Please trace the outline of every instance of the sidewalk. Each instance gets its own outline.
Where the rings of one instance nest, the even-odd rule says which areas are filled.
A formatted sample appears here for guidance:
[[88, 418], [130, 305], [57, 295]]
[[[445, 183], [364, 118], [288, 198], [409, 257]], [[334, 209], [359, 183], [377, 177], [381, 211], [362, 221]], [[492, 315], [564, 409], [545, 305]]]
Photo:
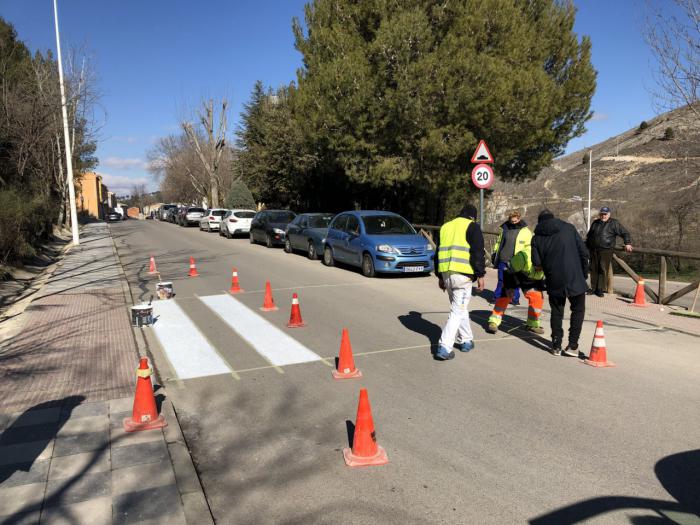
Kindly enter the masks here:
[[100, 223], [86, 225], [81, 234], [81, 244], [69, 252], [46, 284], [21, 316], [18, 330], [0, 344], [0, 524], [113, 524], [157, 524], [212, 523], [209, 511], [172, 407], [161, 389], [157, 396], [169, 425], [166, 429], [128, 434], [122, 428], [122, 419], [131, 415], [138, 352], [129, 317], [125, 282], [107, 225]]

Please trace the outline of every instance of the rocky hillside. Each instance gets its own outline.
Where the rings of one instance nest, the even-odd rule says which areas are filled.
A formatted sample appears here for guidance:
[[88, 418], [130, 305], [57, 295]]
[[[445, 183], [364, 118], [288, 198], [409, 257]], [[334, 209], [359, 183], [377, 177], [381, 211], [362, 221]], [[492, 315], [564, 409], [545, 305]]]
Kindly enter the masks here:
[[[612, 207], [613, 216], [618, 217], [631, 231], [637, 245], [687, 251], [700, 252], [700, 229], [697, 222], [700, 208], [700, 120], [689, 108], [681, 108], [647, 121], [648, 126], [640, 126], [593, 146], [592, 179], [592, 210], [594, 219], [597, 211], [603, 204]], [[562, 218], [574, 224], [583, 232], [585, 228], [588, 192], [588, 171], [587, 150], [581, 150], [559, 158], [532, 181], [520, 183], [494, 182], [487, 204], [487, 228], [493, 229], [502, 222], [508, 209], [516, 207], [523, 211], [528, 222], [534, 226], [539, 211], [546, 206]], [[673, 138], [665, 138], [666, 128], [671, 128]]]

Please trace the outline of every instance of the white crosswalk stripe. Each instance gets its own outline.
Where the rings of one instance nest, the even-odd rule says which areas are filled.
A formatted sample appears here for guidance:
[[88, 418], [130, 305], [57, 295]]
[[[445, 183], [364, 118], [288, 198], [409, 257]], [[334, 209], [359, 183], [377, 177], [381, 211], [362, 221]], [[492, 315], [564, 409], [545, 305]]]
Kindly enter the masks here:
[[188, 379], [198, 377], [232, 373], [231, 369], [216, 351], [182, 309], [174, 300], [153, 302], [154, 314], [157, 318], [153, 326], [153, 330], [175, 372], [180, 379]]
[[217, 314], [221, 319], [273, 365], [280, 366], [321, 360], [321, 357], [288, 335], [258, 314], [230, 295], [215, 295], [198, 297], [204, 304]]

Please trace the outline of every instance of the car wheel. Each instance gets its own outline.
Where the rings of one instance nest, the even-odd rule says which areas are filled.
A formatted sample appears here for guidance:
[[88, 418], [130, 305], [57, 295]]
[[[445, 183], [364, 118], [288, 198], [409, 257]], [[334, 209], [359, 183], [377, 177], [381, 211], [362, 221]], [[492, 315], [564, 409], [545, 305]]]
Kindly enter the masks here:
[[266, 234], [266, 247], [269, 248], [273, 248], [273, 244], [272, 237], [269, 235], [271, 234]]
[[328, 246], [327, 245], [324, 249], [323, 256], [323, 264], [329, 267], [335, 266], [334, 265], [334, 257], [333, 259], [332, 249]]
[[370, 254], [364, 253], [362, 261], [362, 272], [365, 277], [375, 277], [375, 270], [373, 260]]
[[287, 253], [292, 253], [293, 250], [292, 247], [291, 243], [289, 239], [286, 239], [284, 245], [284, 251]]
[[308, 243], [307, 255], [308, 259], [312, 260], [316, 260], [318, 257], [313, 241], [310, 240]]

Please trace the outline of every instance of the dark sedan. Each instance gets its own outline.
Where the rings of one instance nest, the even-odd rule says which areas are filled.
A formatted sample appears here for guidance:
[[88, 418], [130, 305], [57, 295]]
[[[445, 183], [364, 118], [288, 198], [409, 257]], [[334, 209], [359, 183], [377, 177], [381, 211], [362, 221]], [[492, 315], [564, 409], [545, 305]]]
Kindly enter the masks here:
[[296, 217], [295, 213], [288, 210], [265, 210], [257, 213], [251, 222], [250, 233], [250, 243], [264, 242], [267, 247], [271, 248], [276, 245], [283, 245], [285, 241], [285, 230], [288, 224]]
[[327, 213], [305, 213], [299, 215], [287, 226], [285, 244], [284, 248], [287, 253], [291, 253], [296, 250], [304, 251], [309, 259], [316, 260], [319, 254], [323, 253], [323, 244], [328, 230], [328, 226], [335, 214]]

